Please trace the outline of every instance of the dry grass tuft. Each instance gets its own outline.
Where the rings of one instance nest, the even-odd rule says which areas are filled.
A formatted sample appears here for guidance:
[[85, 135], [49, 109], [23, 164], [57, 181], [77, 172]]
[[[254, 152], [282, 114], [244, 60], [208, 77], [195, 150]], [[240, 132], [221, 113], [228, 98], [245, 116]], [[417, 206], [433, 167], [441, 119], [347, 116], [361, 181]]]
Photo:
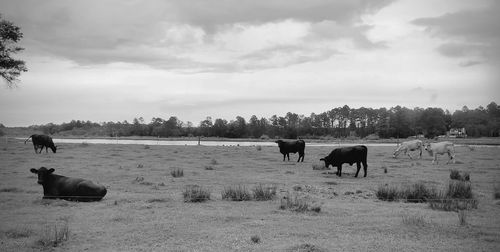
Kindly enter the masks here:
[[262, 150], [262, 146], [258, 145], [257, 144], [256, 149], [257, 151], [261, 151]]
[[457, 170], [454, 169], [450, 171], [450, 179], [454, 180], [465, 181], [470, 181], [470, 174], [468, 172], [464, 172], [463, 174]]
[[467, 211], [465, 210], [458, 210], [458, 214], [459, 224], [462, 226], [466, 226], [467, 224]]
[[252, 199], [252, 197], [249, 191], [243, 186], [237, 185], [239, 186], [235, 186], [225, 187], [223, 191], [222, 192], [222, 199], [224, 200], [239, 201], [248, 201]]
[[386, 201], [394, 201], [399, 199], [399, 195], [398, 188], [393, 186], [383, 185], [385, 186], [380, 185], [377, 190], [376, 195], [378, 199]]
[[252, 237], [251, 235], [251, 241], [254, 243], [259, 243], [261, 242], [261, 238], [257, 235], [253, 235]]
[[411, 215], [405, 214], [403, 215], [402, 216], [402, 222], [407, 225], [416, 226], [423, 226], [428, 222], [426, 222], [424, 217], [419, 215]]
[[500, 199], [500, 184], [496, 184], [495, 186], [494, 184], [494, 196], [493, 194], [494, 199]]
[[328, 250], [306, 243], [298, 245], [297, 245], [290, 248], [285, 251], [289, 252], [324, 252], [328, 251]]
[[214, 170], [213, 166], [209, 165], [207, 165], [203, 168], [205, 168], [205, 170]]
[[191, 186], [186, 186], [186, 187], [183, 193], [184, 202], [204, 202], [208, 200], [210, 200], [210, 191], [207, 190], [200, 186], [196, 185], [189, 185]]
[[312, 169], [315, 170], [329, 170], [329, 168], [328, 168], [323, 164], [325, 163], [313, 163], [312, 165]]
[[261, 184], [259, 184], [252, 190], [253, 192], [253, 198], [258, 201], [263, 201], [272, 200], [275, 198], [276, 194], [277, 187], [275, 186], [265, 186]]
[[179, 168], [176, 168], [172, 170], [171, 173], [172, 177], [176, 178], [178, 177], [182, 177], [184, 176], [183, 169]]
[[296, 194], [292, 196], [289, 192], [285, 197], [281, 199], [279, 209], [283, 210], [287, 210], [304, 213], [308, 211], [317, 212], [317, 213], [321, 211], [321, 207], [319, 206], [312, 205], [309, 201], [303, 198], [299, 198]]
[[472, 190], [471, 183], [467, 181], [463, 181], [451, 180], [448, 185], [446, 191], [438, 193], [435, 199], [429, 202], [429, 206], [433, 209], [437, 209], [447, 211], [454, 211], [468, 209], [477, 208], [478, 204], [478, 200], [473, 196]]
[[40, 238], [36, 240], [36, 244], [44, 249], [47, 249], [51, 247], [56, 247], [58, 246], [69, 239], [69, 233], [70, 233], [69, 229], [68, 222], [65, 222], [60, 228], [56, 225], [53, 226], [53, 227], [48, 225], [44, 227], [41, 233]]
[[25, 238], [29, 237], [34, 233], [33, 230], [30, 229], [26, 227], [18, 227], [20, 228], [10, 229], [4, 232], [5, 236], [9, 238], [16, 239], [21, 238]]
[[2, 188], [1, 187], [0, 192], [7, 192], [16, 193], [23, 192], [23, 190], [19, 188], [13, 187], [5, 187], [7, 188]]

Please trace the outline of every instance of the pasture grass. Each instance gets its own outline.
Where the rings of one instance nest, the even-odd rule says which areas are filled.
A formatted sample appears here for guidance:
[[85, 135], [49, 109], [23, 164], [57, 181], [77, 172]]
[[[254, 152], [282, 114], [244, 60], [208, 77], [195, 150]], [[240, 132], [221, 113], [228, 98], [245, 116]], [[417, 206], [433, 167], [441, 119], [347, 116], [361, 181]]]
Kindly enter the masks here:
[[70, 231], [69, 229], [68, 222], [63, 222], [65, 223], [61, 226], [59, 227], [55, 224], [52, 229], [52, 225], [46, 225], [42, 230], [40, 236], [36, 241], [36, 244], [44, 249], [47, 249], [51, 247], [56, 247], [60, 246], [63, 242], [68, 240], [69, 238]]
[[200, 186], [196, 185], [188, 185], [190, 186], [186, 186], [185, 191], [184, 189], [183, 194], [184, 202], [204, 202], [208, 200], [210, 200], [210, 195], [211, 195], [210, 191]]
[[225, 187], [221, 194], [222, 194], [222, 199], [224, 200], [239, 201], [248, 201], [252, 199], [252, 195], [251, 194], [244, 186], [239, 185], [237, 186], [233, 186]]
[[272, 200], [275, 198], [276, 194], [277, 187], [275, 186], [265, 186], [261, 184], [259, 184], [252, 190], [253, 192], [253, 198], [257, 201], [263, 201]]
[[176, 168], [171, 171], [171, 176], [175, 178], [179, 177], [183, 177], [184, 175], [183, 169], [180, 168]]

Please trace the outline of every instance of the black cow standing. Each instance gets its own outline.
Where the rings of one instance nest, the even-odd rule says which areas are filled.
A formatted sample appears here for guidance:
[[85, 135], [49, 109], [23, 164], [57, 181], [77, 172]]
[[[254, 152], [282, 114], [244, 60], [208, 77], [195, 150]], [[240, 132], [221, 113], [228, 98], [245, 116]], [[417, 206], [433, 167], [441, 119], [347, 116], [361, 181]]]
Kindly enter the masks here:
[[[51, 137], [46, 135], [43, 135], [33, 134], [25, 140], [25, 144], [31, 138], [32, 140], [35, 152], [36, 153], [41, 153], [44, 147], [46, 148], [46, 153], [48, 153], [48, 148], [52, 148], [50, 149], [54, 152], [52, 153], [56, 153], [57, 147], [58, 146], [55, 146], [53, 141]], [[37, 152], [37, 151], [39, 147], [41, 151]]]
[[276, 143], [279, 143], [278, 144], [280, 151], [283, 155], [283, 161], [285, 161], [285, 156], [289, 157], [288, 158], [288, 162], [290, 160], [289, 153], [299, 153], [299, 157], [297, 161], [297, 162], [301, 161], [302, 162], [304, 161], [304, 157], [305, 143], [303, 140], [287, 141], [281, 140], [277, 140]]
[[89, 180], [78, 178], [72, 178], [59, 175], [53, 174], [54, 170], [53, 168], [48, 169], [42, 166], [39, 170], [33, 168], [29, 171], [38, 175], [38, 184], [42, 184], [44, 193], [43, 199], [57, 199], [57, 198], [74, 201], [99, 201], [107, 194], [107, 190], [104, 186], [95, 184]]
[[367, 147], [363, 145], [356, 146], [339, 148], [334, 149], [327, 157], [319, 159], [320, 161], [324, 161], [327, 168], [331, 165], [334, 167], [337, 167], [337, 176], [341, 176], [342, 168], [342, 163], [349, 163], [350, 165], [357, 164], [357, 171], [354, 177], [357, 177], [361, 167], [361, 163], [363, 163], [364, 177], [368, 176], [367, 175]]

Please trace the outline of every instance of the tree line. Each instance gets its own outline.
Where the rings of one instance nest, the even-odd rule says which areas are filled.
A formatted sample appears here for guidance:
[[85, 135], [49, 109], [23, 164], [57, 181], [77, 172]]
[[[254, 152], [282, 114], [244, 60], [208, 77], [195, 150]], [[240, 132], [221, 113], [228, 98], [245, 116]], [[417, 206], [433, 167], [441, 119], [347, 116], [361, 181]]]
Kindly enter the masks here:
[[191, 122], [184, 122], [173, 116], [166, 120], [158, 117], [152, 118], [150, 122], [145, 122], [143, 118], [134, 118], [132, 122], [106, 122], [98, 123], [87, 121], [76, 120], [58, 125], [51, 123], [43, 125], [29, 126], [34, 130], [38, 130], [48, 134], [57, 134], [99, 136], [143, 136], [166, 137], [191, 137], [195, 136], [235, 138], [287, 138], [291, 139], [302, 138], [316, 139], [324, 137], [344, 138], [349, 137], [406, 138], [410, 136], [423, 135], [428, 138], [444, 135], [452, 128], [465, 128], [468, 136], [473, 137], [498, 137], [500, 133], [500, 106], [492, 102], [485, 107], [480, 106], [475, 109], [470, 109], [465, 106], [460, 110], [451, 113], [440, 108], [418, 108], [411, 109], [399, 106], [389, 108], [352, 108], [347, 105], [317, 114], [313, 113], [307, 116], [289, 112], [282, 116], [274, 115], [269, 118], [253, 116], [248, 120], [238, 115], [234, 120], [227, 121], [227, 119], [207, 117], [196, 125]]

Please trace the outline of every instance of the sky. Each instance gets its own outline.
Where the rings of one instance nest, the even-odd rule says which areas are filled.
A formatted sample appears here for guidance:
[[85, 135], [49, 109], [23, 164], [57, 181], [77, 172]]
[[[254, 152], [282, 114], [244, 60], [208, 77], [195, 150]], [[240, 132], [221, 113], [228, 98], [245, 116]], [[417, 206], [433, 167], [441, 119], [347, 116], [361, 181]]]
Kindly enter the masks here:
[[208, 116], [232, 121], [238, 116], [248, 119], [252, 116], [269, 118], [273, 115], [283, 116], [288, 112], [309, 116], [347, 105], [352, 108], [367, 107], [375, 108], [401, 106], [412, 108], [438, 107], [453, 112], [466, 106], [472, 109], [494, 102], [500, 102], [500, 0], [258, 0], [93, 0], [77, 1], [55, 0], [0, 0], [0, 15], [21, 28], [23, 39], [18, 44], [26, 49], [15, 57], [25, 61], [28, 71], [23, 73], [13, 89], [0, 80], [0, 123], [10, 127], [85, 120], [96, 122], [122, 121], [142, 117], [148, 123], [154, 116], [166, 119], [175, 115], [179, 120], [197, 125]]

